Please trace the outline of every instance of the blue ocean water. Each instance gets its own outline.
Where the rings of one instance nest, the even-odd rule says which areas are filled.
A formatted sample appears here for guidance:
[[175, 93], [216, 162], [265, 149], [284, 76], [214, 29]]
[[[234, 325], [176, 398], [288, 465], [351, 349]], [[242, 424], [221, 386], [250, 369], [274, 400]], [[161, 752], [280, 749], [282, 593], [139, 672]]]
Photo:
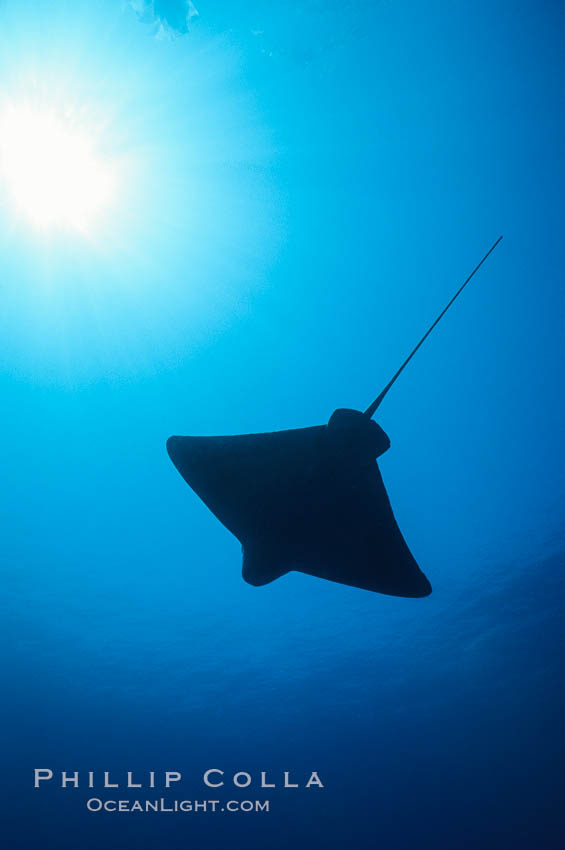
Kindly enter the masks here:
[[[8, 848], [381, 848], [385, 850], [525, 849], [562, 847], [564, 727], [563, 361], [563, 5], [553, 2], [302, 0], [298, 2], [41, 2], [30, 5], [8, 0], [0, 6], [2, 102], [32, 98], [93, 117], [102, 151], [119, 173], [119, 192], [94, 234], [37, 230], [15, 209], [4, 187], [0, 206], [2, 282], [2, 626], [5, 840]], [[169, 434], [243, 433], [322, 424], [336, 407], [366, 408], [498, 234], [505, 238], [390, 393], [377, 418], [393, 441], [380, 466], [401, 529], [434, 590], [429, 598], [404, 601], [293, 574], [259, 590], [241, 581], [239, 545], [189, 490], [165, 455]], [[84, 803], [92, 796], [271, 800], [269, 813], [92, 813]], [[89, 791], [86, 772], [142, 775], [182, 771], [182, 791]], [[207, 790], [200, 779], [208, 768], [252, 774], [251, 788]], [[260, 790], [261, 770], [280, 783], [285, 770], [301, 785], [317, 770], [325, 788]], [[60, 771], [81, 772], [81, 787], [60, 789]], [[55, 779], [34, 790], [33, 769], [53, 769]]]

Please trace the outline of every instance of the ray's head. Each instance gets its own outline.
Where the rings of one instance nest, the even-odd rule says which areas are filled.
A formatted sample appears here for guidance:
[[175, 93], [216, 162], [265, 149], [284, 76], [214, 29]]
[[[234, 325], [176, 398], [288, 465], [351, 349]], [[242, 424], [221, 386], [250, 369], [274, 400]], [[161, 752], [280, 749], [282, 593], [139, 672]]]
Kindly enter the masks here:
[[376, 458], [385, 453], [390, 447], [390, 438], [378, 424], [363, 413], [353, 409], [340, 408], [333, 412], [328, 423], [328, 432], [335, 441], [353, 448], [365, 454], [369, 453]]

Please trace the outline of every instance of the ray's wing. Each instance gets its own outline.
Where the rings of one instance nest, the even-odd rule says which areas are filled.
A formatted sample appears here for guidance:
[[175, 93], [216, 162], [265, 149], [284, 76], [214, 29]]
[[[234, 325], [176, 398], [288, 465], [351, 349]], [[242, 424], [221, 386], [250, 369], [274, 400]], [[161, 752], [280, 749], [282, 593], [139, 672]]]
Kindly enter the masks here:
[[167, 442], [168, 453], [183, 478], [221, 522], [243, 543], [247, 540], [273, 536], [275, 530], [288, 522], [288, 515], [297, 513], [292, 507], [293, 499], [297, 498], [312, 473], [312, 459], [318, 455], [317, 448], [325, 425], [270, 433], [212, 437], [171, 437]]

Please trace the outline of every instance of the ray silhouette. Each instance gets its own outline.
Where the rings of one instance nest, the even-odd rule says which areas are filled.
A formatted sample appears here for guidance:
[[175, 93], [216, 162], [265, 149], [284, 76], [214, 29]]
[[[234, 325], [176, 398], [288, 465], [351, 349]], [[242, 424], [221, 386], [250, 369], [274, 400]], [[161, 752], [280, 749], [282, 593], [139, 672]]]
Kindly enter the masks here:
[[431, 594], [431, 585], [413, 557], [396, 522], [376, 459], [390, 448], [389, 438], [372, 417], [401, 373], [501, 239], [500, 237], [478, 264], [379, 395], [364, 412], [347, 409], [336, 409], [326, 425], [266, 433], [211, 437], [173, 436], [166, 442], [169, 456], [186, 482], [228, 530], [241, 542], [243, 553], [242, 577], [253, 586], [265, 585], [293, 570], [373, 592], [402, 597], [423, 597]]

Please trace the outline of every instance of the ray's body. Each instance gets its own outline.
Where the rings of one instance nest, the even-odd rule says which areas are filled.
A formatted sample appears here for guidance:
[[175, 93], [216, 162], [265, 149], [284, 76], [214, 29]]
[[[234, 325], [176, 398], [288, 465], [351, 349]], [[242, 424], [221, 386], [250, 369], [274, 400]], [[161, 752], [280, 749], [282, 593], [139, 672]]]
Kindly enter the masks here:
[[357, 411], [339, 409], [333, 414], [328, 425], [270, 433], [220, 437], [173, 437], [166, 443], [171, 459], [185, 480], [225, 526], [241, 541], [243, 549], [243, 578], [254, 586], [264, 585], [292, 570], [369, 590], [398, 596], [419, 597], [431, 593], [430, 584], [419, 569], [396, 524], [376, 460], [390, 445], [388, 437], [376, 423]]

